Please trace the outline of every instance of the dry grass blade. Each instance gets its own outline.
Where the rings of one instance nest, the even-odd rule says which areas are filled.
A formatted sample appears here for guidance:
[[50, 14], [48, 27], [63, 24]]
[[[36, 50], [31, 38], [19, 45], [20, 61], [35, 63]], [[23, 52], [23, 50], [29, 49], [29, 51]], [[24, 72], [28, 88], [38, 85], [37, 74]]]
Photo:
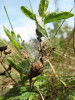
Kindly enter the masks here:
[[40, 91], [35, 87], [34, 88], [40, 95], [42, 100], [44, 100], [44, 98]]
[[70, 60], [74, 60], [75, 62], [75, 59], [72, 57], [68, 55], [63, 52], [59, 51], [59, 54], [58, 51], [53, 51], [60, 56], [61, 56], [65, 58], [69, 58]]
[[65, 86], [67, 86], [67, 85], [63, 80], [59, 79], [59, 78], [54, 68], [54, 67], [48, 59], [47, 60], [47, 61], [52, 69], [53, 72], [58, 80]]
[[55, 75], [57, 79], [58, 77], [58, 76], [54, 68], [54, 67], [48, 59], [45, 61], [47, 61], [52, 69], [52, 70]]

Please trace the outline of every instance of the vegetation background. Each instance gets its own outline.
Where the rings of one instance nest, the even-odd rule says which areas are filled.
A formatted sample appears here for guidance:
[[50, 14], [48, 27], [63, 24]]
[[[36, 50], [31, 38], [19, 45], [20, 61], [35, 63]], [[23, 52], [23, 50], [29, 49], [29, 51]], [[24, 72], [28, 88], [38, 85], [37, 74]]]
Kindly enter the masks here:
[[[47, 39], [43, 38], [43, 45], [46, 45], [46, 47], [52, 47], [48, 49], [51, 50], [51, 48], [55, 48], [54, 52], [51, 52], [50, 54], [45, 61], [45, 65], [44, 72], [39, 76], [35, 78], [34, 79], [34, 86], [40, 91], [39, 95], [36, 95], [35, 93], [27, 95], [25, 93], [23, 97], [23, 93], [27, 90], [24, 90], [24, 87], [20, 87], [16, 88], [14, 84], [14, 83], [10, 78], [7, 72], [6, 75], [3, 76], [2, 74], [0, 77], [0, 86], [1, 100], [42, 100], [75, 100], [75, 41], [74, 43], [75, 39], [74, 35], [75, 33], [75, 29], [74, 25], [75, 23], [73, 23], [74, 21], [74, 16], [71, 20], [67, 19], [67, 22], [66, 20], [60, 29], [60, 27], [63, 21], [57, 21], [50, 24], [48, 24], [47, 29], [49, 35], [51, 40], [51, 44], [50, 41]], [[37, 60], [39, 57], [39, 40], [38, 42], [37, 38], [31, 38], [28, 43], [25, 40], [24, 44], [24, 48], [31, 58], [32, 62]], [[12, 57], [17, 61], [15, 62], [20, 61], [20, 60], [17, 55], [15, 55], [20, 53], [12, 46], [11, 42], [4, 39], [2, 40], [0, 37], [0, 46], [5, 46], [3, 45], [7, 44], [9, 45], [8, 50], [12, 49], [12, 53], [11, 54], [7, 56], [7, 58]], [[11, 72], [11, 76], [18, 82], [20, 81], [20, 76], [18, 72], [13, 68], [12, 68]], [[54, 5], [55, 11], [60, 11], [59, 1], [58, 0], [54, 0]], [[6, 65], [6, 68], [8, 68], [9, 64], [8, 65], [7, 60], [4, 60], [4, 64]], [[0, 72], [1, 74], [4, 70], [1, 64], [0, 66], [1, 68]], [[72, 7], [69, 11], [74, 7], [72, 5]], [[29, 86], [29, 84], [27, 83], [25, 84]], [[31, 2], [28, 3], [31, 5]], [[26, 96], [27, 97], [26, 99], [24, 98]], [[13, 90], [13, 87], [15, 87], [15, 88]], [[74, 8], [73, 11], [71, 12], [74, 12]], [[7, 99], [4, 98], [8, 97], [7, 98]], [[13, 23], [12, 25], [14, 26]], [[39, 96], [42, 95], [41, 97]], [[10, 89], [11, 87], [12, 89]], [[12, 92], [14, 91], [14, 93]], [[22, 4], [21, 5], [22, 7]], [[71, 21], [73, 22], [70, 22]], [[23, 40], [22, 41], [23, 43]], [[16, 51], [16, 54], [15, 53]]]

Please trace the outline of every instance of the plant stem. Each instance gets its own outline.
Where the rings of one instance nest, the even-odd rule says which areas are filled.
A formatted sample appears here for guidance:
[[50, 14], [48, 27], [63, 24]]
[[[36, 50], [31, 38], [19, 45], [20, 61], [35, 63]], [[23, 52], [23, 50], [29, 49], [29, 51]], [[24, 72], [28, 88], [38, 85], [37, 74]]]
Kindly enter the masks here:
[[[67, 20], [65, 18], [57, 30], [55, 34], [52, 39], [53, 40], [60, 29], [65, 21]], [[74, 10], [75, 4], [74, 7], [69, 11], [72, 12], [73, 8]]]
[[9, 17], [8, 14], [7, 10], [4, 3], [4, 0], [3, 1], [4, 9], [6, 13], [8, 20], [12, 30], [13, 30], [13, 26], [12, 25]]
[[5, 70], [8, 74], [10, 78], [14, 81], [16, 85], [19, 85], [12, 77], [8, 71], [7, 70], [5, 66], [4, 66], [2, 62], [1, 63], [1, 64]]
[[10, 49], [11, 50], [22, 60], [24, 59], [18, 54], [17, 53], [10, 45], [3, 40], [2, 40], [0, 36], [0, 39], [6, 46], [7, 44]]
[[33, 10], [32, 5], [30, 0], [29, 0], [30, 6], [33, 13]]
[[40, 91], [35, 87], [34, 88], [40, 95], [42, 100], [44, 100], [44, 98]]
[[[73, 44], [74, 54], [75, 52], [75, 44], [74, 46], [75, 42], [74, 44], [75, 40], [74, 41], [75, 34], [75, 15], [74, 17], [74, 26], [73, 37]], [[75, 5], [75, 0], [74, 1], [74, 7]], [[74, 10], [75, 10], [75, 9], [74, 8]]]
[[32, 88], [32, 78], [30, 78], [30, 91]]

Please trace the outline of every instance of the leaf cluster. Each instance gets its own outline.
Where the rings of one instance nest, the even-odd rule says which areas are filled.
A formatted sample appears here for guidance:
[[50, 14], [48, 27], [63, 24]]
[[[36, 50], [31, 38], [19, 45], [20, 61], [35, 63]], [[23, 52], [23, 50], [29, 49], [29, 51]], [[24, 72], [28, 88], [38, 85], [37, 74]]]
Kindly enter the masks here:
[[[22, 48], [22, 44], [20, 43], [19, 38], [21, 38], [21, 37], [18, 33], [17, 37], [15, 33], [12, 29], [11, 32], [7, 29], [4, 26], [4, 30], [5, 32], [12, 44], [17, 50], [19, 54], [19, 56], [21, 59], [21, 60], [16, 62], [16, 60], [12, 59], [12, 60], [7, 58], [8, 63], [20, 74], [20, 81], [19, 79], [18, 84], [21, 86], [25, 86], [23, 87], [16, 87], [12, 89], [2, 97], [1, 96], [1, 100], [6, 100], [4, 99], [11, 100], [28, 100], [26, 99], [32, 100], [38, 100], [38, 96], [39, 98], [39, 100], [42, 98], [45, 98], [47, 100], [52, 99], [53, 95], [54, 96], [54, 100], [56, 99], [57, 100], [61, 100], [66, 96], [65, 93], [68, 95], [66, 92], [67, 91], [66, 88], [68, 87], [68, 91], [70, 90], [68, 86], [68, 84], [69, 83], [62, 81], [61, 83], [61, 81], [56, 79], [55, 77], [51, 79], [48, 77], [45, 76], [48, 74], [44, 73], [41, 73], [41, 75], [39, 74], [41, 76], [36, 77], [32, 80], [29, 76], [30, 75], [30, 71], [31, 69], [29, 68], [33, 67], [32, 64], [32, 58], [31, 60], [28, 56], [28, 58], [23, 58], [23, 56], [21, 54], [21, 50], [24, 50], [25, 52], [25, 48]], [[41, 39], [42, 37], [46, 37], [48, 39], [50, 38], [48, 34], [47, 30], [45, 26], [46, 24], [52, 22], [60, 20], [69, 18], [73, 16], [74, 16], [74, 14], [68, 11], [52, 12], [47, 12], [49, 3], [49, 0], [40, 0], [39, 8], [38, 12], [39, 10], [39, 15], [35, 14], [34, 13], [33, 11], [26, 6], [21, 6], [21, 10], [25, 16], [35, 21], [36, 23], [36, 29], [37, 41], [38, 39], [39, 43], [41, 43]], [[42, 63], [43, 59], [41, 59], [39, 60], [42, 65], [45, 65], [43, 64]], [[45, 53], [42, 53], [42, 57], [40, 58], [43, 58], [43, 55], [46, 56]], [[39, 71], [40, 67], [39, 69], [34, 66], [34, 69], [38, 69]], [[42, 49], [41, 45], [40, 47], [40, 51]], [[65, 96], [63, 98], [62, 94], [63, 95]], [[33, 74], [35, 74], [34, 72], [33, 70]], [[46, 50], [49, 51], [49, 50], [50, 49]], [[52, 52], [53, 51], [49, 52], [52, 53]], [[68, 93], [70, 93], [69, 91]], [[35, 64], [36, 66], [36, 63]], [[67, 87], [66, 86], [67, 84]], [[62, 92], [63, 90], [63, 93]], [[40, 95], [37, 95], [38, 94]], [[35, 98], [36, 96], [36, 99]]]

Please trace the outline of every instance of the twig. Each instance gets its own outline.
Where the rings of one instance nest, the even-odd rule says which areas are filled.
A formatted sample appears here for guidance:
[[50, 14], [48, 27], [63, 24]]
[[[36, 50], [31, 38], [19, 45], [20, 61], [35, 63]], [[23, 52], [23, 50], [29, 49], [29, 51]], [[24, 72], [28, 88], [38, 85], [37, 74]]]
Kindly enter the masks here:
[[7, 70], [5, 66], [4, 66], [2, 62], [1, 63], [1, 64], [5, 70], [8, 74], [9, 76], [15, 83], [16, 84], [18, 85], [19, 84], [15, 81]]
[[11, 51], [12, 50], [22, 61], [23, 59], [24, 58], [20, 57], [20, 55], [16, 53], [16, 51], [11, 48], [8, 43], [7, 43], [3, 40], [1, 38], [0, 36], [0, 39], [6, 46], [7, 44]]

